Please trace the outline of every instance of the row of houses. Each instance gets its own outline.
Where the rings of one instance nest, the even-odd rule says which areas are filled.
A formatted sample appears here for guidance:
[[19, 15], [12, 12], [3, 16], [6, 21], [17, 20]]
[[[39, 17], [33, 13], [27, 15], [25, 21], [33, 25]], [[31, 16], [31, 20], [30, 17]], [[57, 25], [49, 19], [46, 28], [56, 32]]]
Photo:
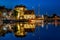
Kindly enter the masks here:
[[17, 19], [15, 20], [22, 19], [34, 19], [35, 17], [34, 10], [27, 10], [27, 8], [23, 5], [16, 5], [12, 11], [12, 9], [8, 9], [3, 6], [0, 6], [0, 17], [4, 17], [8, 19], [8, 18], [11, 19]]
[[35, 15], [34, 10], [27, 10], [27, 8], [23, 5], [17, 5], [14, 10], [16, 10], [18, 13], [16, 18], [19, 19], [35, 19]]
[[[27, 10], [27, 8], [24, 5], [17, 5], [17, 6], [15, 6], [15, 8], [13, 10], [12, 9], [7, 9], [4, 7], [4, 9], [1, 11], [1, 13], [0, 13], [0, 18], [3, 18], [3, 19], [11, 19], [11, 20], [15, 20], [16, 21], [16, 20], [27, 19], [27, 20], [30, 20], [30, 19], [35, 19], [36, 16], [35, 16], [34, 10]], [[13, 27], [10, 26], [10, 24], [7, 25], [5, 24], [5, 25], [4, 24], [1, 26], [2, 29], [0, 30], [1, 35], [5, 34], [7, 31], [9, 31], [10, 29], [12, 29], [12, 31], [13, 31], [15, 36], [23, 36], [26, 35], [26, 33], [31, 31], [34, 32], [35, 28], [36, 27], [35, 24], [29, 24], [29, 23], [25, 23], [25, 24], [23, 24], [21, 23], [19, 24], [19, 23], [16, 23], [16, 25], [13, 24], [12, 23]], [[6, 30], [6, 29], [8, 29]], [[16, 31], [16, 30], [18, 30]], [[4, 10], [5, 10], [5, 11]], [[15, 27], [16, 27], [16, 28]], [[13, 29], [12, 29], [13, 28]], [[3, 30], [3, 31], [2, 31]], [[6, 31], [6, 32], [5, 31]], [[3, 33], [4, 32], [4, 33]]]

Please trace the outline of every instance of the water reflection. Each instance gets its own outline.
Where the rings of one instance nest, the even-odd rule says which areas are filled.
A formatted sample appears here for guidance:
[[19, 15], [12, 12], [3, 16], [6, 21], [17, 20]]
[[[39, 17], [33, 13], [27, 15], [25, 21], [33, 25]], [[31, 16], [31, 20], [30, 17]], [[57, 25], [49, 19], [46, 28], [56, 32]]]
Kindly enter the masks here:
[[37, 25], [26, 22], [20, 22], [22, 23], [18, 22], [17, 23], [11, 24], [6, 24], [0, 25], [1, 26], [0, 31], [1, 34], [0, 35], [2, 35], [6, 33], [7, 32], [14, 32], [15, 36], [24, 36], [28, 33], [26, 32], [33, 32], [35, 30], [35, 26]]
[[52, 22], [41, 20], [36, 21], [34, 20], [35, 21], [34, 23], [31, 19], [29, 22], [21, 22], [9, 21], [13, 23], [5, 23], [3, 22], [0, 26], [0, 36], [4, 36], [6, 33], [10, 33], [13, 32], [16, 37], [22, 37], [26, 36], [28, 32], [34, 32], [36, 27], [39, 26], [37, 27], [42, 27], [43, 29], [44, 25], [46, 25], [46, 29], [48, 29], [48, 24], [52, 24], [56, 26], [59, 25], [60, 25], [60, 22], [56, 20], [52, 21]]

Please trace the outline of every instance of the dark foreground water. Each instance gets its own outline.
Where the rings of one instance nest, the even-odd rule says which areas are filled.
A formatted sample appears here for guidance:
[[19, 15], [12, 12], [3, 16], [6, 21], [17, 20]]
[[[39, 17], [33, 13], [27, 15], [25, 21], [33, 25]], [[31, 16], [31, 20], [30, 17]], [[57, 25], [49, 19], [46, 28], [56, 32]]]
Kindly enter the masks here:
[[44, 28], [40, 27], [36, 27], [35, 32], [31, 33], [29, 33], [24, 37], [23, 38], [19, 37], [15, 37], [13, 33], [10, 33], [6, 34], [3, 38], [1, 35], [0, 40], [60, 40], [60, 26], [58, 25], [59, 26], [55, 26], [51, 24], [50, 23], [47, 27], [45, 24]]

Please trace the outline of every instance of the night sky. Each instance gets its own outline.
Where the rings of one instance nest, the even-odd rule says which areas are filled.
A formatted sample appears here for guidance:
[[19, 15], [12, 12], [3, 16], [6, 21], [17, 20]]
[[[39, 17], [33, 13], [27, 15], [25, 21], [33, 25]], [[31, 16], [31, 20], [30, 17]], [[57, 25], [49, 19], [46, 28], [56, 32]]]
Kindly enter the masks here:
[[38, 8], [39, 8], [38, 6], [40, 5], [40, 10], [40, 14], [45, 14], [46, 12], [50, 15], [54, 13], [56, 13], [58, 16], [60, 12], [60, 0], [0, 0], [0, 5], [2, 6], [3, 5], [7, 8], [13, 8], [17, 5], [23, 4], [24, 5], [29, 9], [32, 9], [32, 6], [35, 11], [37, 15], [38, 12]]
[[[36, 16], [38, 13], [38, 9], [40, 4], [40, 14], [45, 14], [47, 11], [48, 15], [52, 15], [53, 13], [57, 13], [55, 14], [60, 15], [60, 0], [0, 0], [0, 6], [5, 6], [7, 8], [12, 8], [13, 9], [16, 5], [20, 5], [21, 4], [25, 5], [28, 9], [34, 9]], [[34, 33], [29, 33], [25, 36], [27, 37], [21, 38], [19, 38], [15, 37], [13, 33], [9, 33], [4, 36], [6, 37], [0, 37], [0, 40], [60, 40], [60, 26], [55, 27], [54, 25], [48, 25], [49, 27], [50, 28], [46, 29], [46, 25], [44, 28], [39, 27], [37, 28], [36, 29]], [[32, 8], [32, 7], [33, 7], [34, 8]]]

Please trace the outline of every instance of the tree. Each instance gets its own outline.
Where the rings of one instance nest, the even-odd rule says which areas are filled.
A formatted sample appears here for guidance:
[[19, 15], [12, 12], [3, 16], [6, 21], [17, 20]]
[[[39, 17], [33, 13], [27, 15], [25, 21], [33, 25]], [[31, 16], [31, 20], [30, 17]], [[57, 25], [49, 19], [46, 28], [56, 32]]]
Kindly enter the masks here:
[[14, 10], [12, 15], [15, 17], [19, 14], [18, 13], [16, 10]]

